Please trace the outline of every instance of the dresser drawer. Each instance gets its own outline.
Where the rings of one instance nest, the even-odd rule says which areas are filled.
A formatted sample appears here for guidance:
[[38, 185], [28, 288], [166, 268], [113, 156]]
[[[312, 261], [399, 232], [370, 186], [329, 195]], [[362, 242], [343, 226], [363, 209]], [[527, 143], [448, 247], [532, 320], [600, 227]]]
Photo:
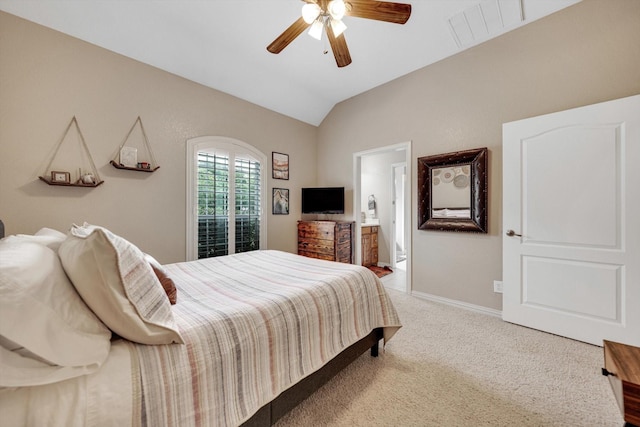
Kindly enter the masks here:
[[298, 252], [304, 251], [305, 252], [311, 252], [330, 255], [333, 256], [335, 250], [333, 242], [325, 240], [317, 239], [303, 238], [298, 240]]
[[334, 256], [333, 254], [329, 254], [314, 252], [302, 250], [302, 252], [299, 248], [298, 254], [307, 257], [326, 260], [330, 261], [334, 261]]
[[317, 222], [313, 223], [298, 223], [298, 238], [330, 240], [333, 241], [335, 234], [335, 229], [334, 224], [328, 223]]

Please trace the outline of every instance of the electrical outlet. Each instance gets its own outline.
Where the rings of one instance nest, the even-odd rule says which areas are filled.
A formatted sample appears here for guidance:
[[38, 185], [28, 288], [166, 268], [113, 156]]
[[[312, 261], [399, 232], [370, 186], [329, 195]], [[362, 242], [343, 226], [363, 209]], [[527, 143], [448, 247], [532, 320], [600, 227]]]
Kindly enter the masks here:
[[501, 281], [494, 281], [493, 284], [493, 288], [495, 293], [503, 293], [503, 282]]

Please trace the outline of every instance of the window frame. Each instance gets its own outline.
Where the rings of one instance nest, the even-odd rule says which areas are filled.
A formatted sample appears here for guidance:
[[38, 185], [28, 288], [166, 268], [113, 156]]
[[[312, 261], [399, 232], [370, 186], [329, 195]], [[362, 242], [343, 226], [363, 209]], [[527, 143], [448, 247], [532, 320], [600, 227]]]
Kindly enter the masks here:
[[[267, 217], [265, 208], [268, 204], [266, 171], [268, 171], [267, 156], [255, 147], [245, 142], [233, 138], [218, 136], [203, 136], [187, 140], [186, 147], [187, 151], [186, 156], [186, 261], [198, 260], [198, 151], [213, 151], [218, 150], [228, 152], [234, 159], [238, 155], [250, 156], [260, 162], [260, 181], [261, 185], [260, 192], [260, 249], [265, 249], [267, 245]], [[231, 245], [235, 239], [235, 226], [229, 236], [229, 254], [235, 253], [235, 245]], [[230, 210], [230, 225], [236, 223], [231, 221], [235, 216], [235, 208]], [[235, 188], [235, 182], [230, 186], [230, 190]]]

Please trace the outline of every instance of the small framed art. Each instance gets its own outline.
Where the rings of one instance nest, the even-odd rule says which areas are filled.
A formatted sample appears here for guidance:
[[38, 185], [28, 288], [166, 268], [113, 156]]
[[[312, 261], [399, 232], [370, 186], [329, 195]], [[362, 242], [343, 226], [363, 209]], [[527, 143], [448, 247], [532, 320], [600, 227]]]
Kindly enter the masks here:
[[281, 153], [276, 152], [272, 152], [272, 176], [274, 179], [278, 179], [289, 180], [289, 155]]
[[272, 198], [273, 202], [272, 207], [272, 214], [277, 215], [289, 215], [289, 189], [279, 188], [273, 188], [272, 193]]
[[132, 147], [125, 147], [120, 148], [120, 164], [126, 167], [136, 168], [138, 162], [137, 159], [137, 149]]
[[56, 183], [65, 183], [70, 184], [70, 172], [58, 171], [51, 171], [51, 182]]

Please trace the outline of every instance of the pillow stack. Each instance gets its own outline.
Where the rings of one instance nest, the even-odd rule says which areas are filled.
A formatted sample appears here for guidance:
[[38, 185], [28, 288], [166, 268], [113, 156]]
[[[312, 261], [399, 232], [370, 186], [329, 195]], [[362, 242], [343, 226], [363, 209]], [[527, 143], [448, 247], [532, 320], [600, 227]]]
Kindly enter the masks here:
[[0, 242], [0, 386], [11, 387], [47, 384], [97, 371], [107, 357], [110, 349], [111, 332], [84, 303], [67, 277], [56, 253], [50, 246], [59, 246], [66, 236], [60, 232], [61, 236], [57, 239], [46, 236], [10, 236]]
[[85, 224], [84, 226], [73, 226], [68, 236], [55, 230], [42, 229], [34, 235], [15, 235], [0, 240], [0, 387], [14, 387], [47, 384], [95, 372], [99, 369], [109, 354], [111, 342], [111, 332], [136, 343], [153, 345], [160, 344], [184, 343], [173, 318], [171, 306], [176, 300], [176, 288], [160, 264], [149, 255], [143, 253], [133, 244], [102, 227]]

